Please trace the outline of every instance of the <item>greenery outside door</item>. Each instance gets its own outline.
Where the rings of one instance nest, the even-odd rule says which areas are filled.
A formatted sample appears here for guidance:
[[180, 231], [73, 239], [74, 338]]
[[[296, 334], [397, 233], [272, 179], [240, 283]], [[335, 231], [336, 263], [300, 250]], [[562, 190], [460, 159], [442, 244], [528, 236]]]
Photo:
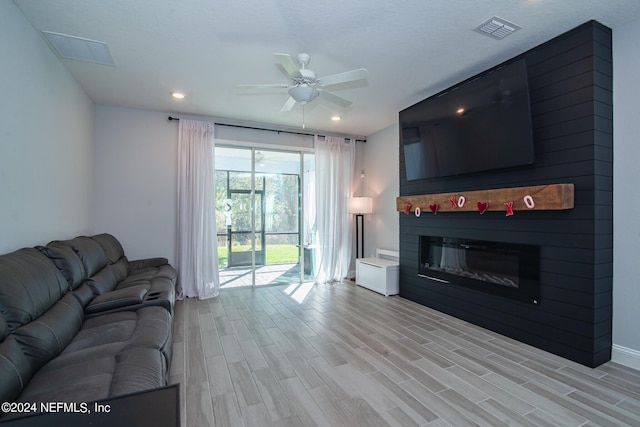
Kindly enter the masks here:
[[227, 228], [227, 239], [228, 267], [251, 266], [253, 262], [252, 257], [252, 248], [251, 239], [255, 237], [255, 265], [264, 265], [265, 261], [264, 252], [264, 246], [265, 236], [263, 224], [264, 224], [264, 211], [263, 207], [264, 195], [263, 191], [255, 191], [255, 234], [251, 230], [252, 219], [251, 198], [251, 190], [244, 190], [228, 189], [228, 199], [230, 203], [230, 213], [231, 221]]

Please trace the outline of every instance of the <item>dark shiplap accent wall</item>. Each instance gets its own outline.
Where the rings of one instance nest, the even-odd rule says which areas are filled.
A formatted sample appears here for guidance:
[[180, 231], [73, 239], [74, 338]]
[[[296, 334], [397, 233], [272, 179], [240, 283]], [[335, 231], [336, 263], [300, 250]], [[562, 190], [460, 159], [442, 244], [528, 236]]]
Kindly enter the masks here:
[[[513, 59], [526, 59], [530, 88], [535, 154], [535, 163], [527, 166], [442, 178], [406, 182], [402, 146], [400, 146], [400, 195], [409, 195], [560, 183], [575, 183], [575, 209], [563, 211], [516, 211], [515, 215], [507, 218], [503, 212], [487, 212], [482, 216], [475, 212], [443, 213], [434, 216], [427, 210], [420, 218], [400, 213], [400, 295], [407, 298], [588, 366], [593, 367], [610, 360], [612, 335], [613, 197], [613, 166], [612, 39], [610, 29], [592, 20]], [[453, 285], [440, 284], [417, 276], [419, 234], [541, 245], [541, 303], [536, 306]]]

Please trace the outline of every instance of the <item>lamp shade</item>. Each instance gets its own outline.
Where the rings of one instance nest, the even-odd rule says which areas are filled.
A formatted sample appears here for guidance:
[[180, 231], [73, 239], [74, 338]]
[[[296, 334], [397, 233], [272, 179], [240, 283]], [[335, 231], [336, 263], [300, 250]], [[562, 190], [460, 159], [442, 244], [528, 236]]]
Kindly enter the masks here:
[[348, 213], [357, 214], [372, 214], [372, 198], [368, 197], [353, 197], [348, 199], [347, 204], [347, 209]]

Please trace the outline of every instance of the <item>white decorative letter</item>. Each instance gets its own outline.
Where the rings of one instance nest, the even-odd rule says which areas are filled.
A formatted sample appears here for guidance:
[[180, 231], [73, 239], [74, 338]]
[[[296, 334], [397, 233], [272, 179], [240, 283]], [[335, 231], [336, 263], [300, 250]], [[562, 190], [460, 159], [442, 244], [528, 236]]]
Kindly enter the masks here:
[[535, 206], [534, 200], [532, 196], [530, 195], [526, 195], [523, 199], [525, 204], [529, 209], [533, 209]]

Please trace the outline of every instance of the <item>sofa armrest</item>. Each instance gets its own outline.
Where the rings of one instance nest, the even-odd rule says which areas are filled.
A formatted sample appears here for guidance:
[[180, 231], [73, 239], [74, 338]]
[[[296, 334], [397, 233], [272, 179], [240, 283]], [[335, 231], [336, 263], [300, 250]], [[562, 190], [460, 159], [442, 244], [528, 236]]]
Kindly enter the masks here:
[[115, 309], [127, 306], [137, 305], [142, 303], [148, 291], [148, 286], [132, 286], [126, 288], [114, 290], [98, 296], [89, 303], [85, 309], [86, 314], [91, 314]]
[[166, 258], [157, 257], [155, 258], [141, 259], [137, 260], [129, 261], [129, 271], [133, 271], [148, 268], [156, 267], [168, 264], [168, 259]]

